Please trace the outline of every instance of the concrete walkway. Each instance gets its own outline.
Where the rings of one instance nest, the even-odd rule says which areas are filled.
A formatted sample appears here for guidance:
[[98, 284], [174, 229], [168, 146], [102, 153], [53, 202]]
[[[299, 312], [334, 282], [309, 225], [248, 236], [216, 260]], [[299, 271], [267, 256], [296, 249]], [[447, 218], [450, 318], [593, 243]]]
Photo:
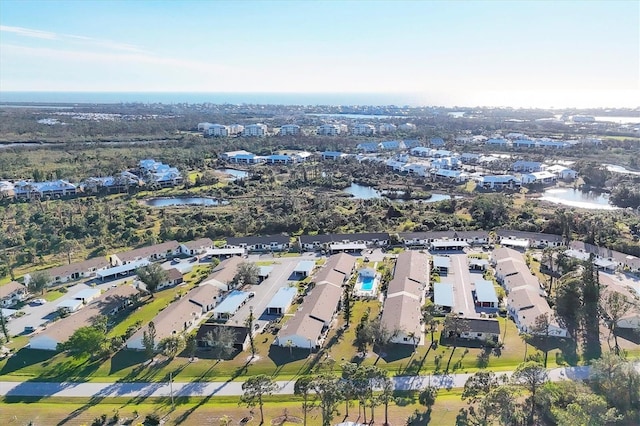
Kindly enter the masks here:
[[[173, 389], [173, 396], [203, 397], [208, 396], [238, 396], [242, 394], [242, 382], [196, 382], [186, 383], [182, 382], [166, 383], [89, 383], [67, 382], [60, 383], [44, 382], [0, 382], [0, 396], [41, 397], [94, 397], [98, 398], [109, 397], [170, 397]], [[446, 375], [398, 376], [393, 378], [396, 390], [418, 390], [430, 385], [440, 388], [462, 388], [467, 380], [472, 374], [452, 374]], [[589, 367], [568, 367], [549, 370], [549, 376], [552, 381], [558, 381], [567, 379], [576, 380], [585, 380], [589, 374]], [[277, 381], [279, 388], [277, 394], [286, 395], [293, 394], [295, 380], [289, 381]], [[501, 372], [500, 374], [510, 376], [513, 372]], [[636, 369], [640, 370], [640, 364], [636, 364]]]

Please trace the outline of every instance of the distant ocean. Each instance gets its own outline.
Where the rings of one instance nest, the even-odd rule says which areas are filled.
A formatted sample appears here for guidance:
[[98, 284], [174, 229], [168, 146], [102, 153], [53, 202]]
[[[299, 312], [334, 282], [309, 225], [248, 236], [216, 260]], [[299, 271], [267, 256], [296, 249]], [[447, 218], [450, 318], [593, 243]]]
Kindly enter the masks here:
[[220, 104], [311, 105], [375, 105], [418, 106], [417, 98], [409, 94], [320, 93], [238, 93], [166, 92], [0, 92], [0, 103], [92, 103], [99, 104], [110, 103], [152, 103], [175, 104], [183, 103], [196, 104], [209, 103]]

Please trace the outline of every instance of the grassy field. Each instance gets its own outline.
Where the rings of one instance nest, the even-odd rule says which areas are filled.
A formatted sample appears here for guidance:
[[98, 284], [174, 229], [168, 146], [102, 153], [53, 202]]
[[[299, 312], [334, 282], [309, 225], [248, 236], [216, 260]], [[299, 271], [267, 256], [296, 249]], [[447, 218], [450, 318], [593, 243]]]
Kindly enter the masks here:
[[[360, 301], [355, 303], [351, 326], [342, 335], [338, 332], [345, 321], [341, 318], [328, 336], [325, 348], [318, 353], [310, 354], [308, 350], [283, 348], [272, 345], [275, 335], [268, 333], [256, 335], [257, 358], [249, 364], [247, 352], [238, 354], [232, 359], [219, 362], [214, 359], [207, 358], [207, 352], [200, 353], [196, 361], [192, 363], [187, 357], [180, 357], [170, 360], [158, 357], [162, 361], [151, 367], [144, 365], [145, 358], [142, 353], [125, 350], [121, 350], [105, 361], [72, 358], [66, 354], [27, 349], [21, 349], [12, 357], [0, 362], [0, 379], [13, 381], [22, 380], [57, 381], [67, 380], [109, 382], [121, 380], [134, 381], [167, 381], [170, 373], [179, 381], [239, 380], [250, 375], [267, 374], [282, 380], [287, 379], [322, 368], [338, 370], [341, 363], [349, 361], [374, 364], [387, 370], [393, 375], [440, 373], [445, 371], [452, 372], [473, 372], [486, 365], [495, 370], [512, 370], [529, 355], [536, 351], [533, 347], [525, 344], [511, 321], [500, 318], [504, 348], [483, 358], [483, 348], [461, 346], [454, 348], [440, 344], [433, 348], [427, 335], [427, 346], [419, 346], [415, 352], [411, 345], [395, 345], [385, 349], [385, 353], [376, 353], [369, 347], [364, 359], [356, 356], [357, 349], [354, 345], [356, 325], [366, 310], [370, 310], [370, 318], [376, 317], [380, 309], [379, 301]], [[144, 325], [183, 290], [177, 288], [159, 292], [143, 306], [124, 319], [108, 333], [108, 337], [120, 335], [131, 325], [140, 320]], [[549, 367], [555, 367], [557, 348], [549, 354]], [[434, 334], [435, 343], [440, 342], [440, 331]], [[26, 338], [21, 343], [26, 345]]]
[[[252, 417], [251, 409], [245, 406], [238, 406], [238, 397], [215, 397], [213, 398], [176, 398], [174, 410], [169, 399], [150, 398], [141, 400], [125, 398], [92, 399], [76, 398], [43, 398], [39, 400], [16, 398], [5, 398], [1, 400], [0, 423], [6, 425], [36, 424], [83, 425], [91, 424], [94, 419], [104, 415], [109, 422], [116, 414], [122, 423], [126, 418], [132, 420], [131, 424], [141, 424], [148, 414], [158, 414], [167, 425], [220, 425], [223, 417], [228, 416], [236, 425], [243, 417]], [[461, 401], [459, 391], [441, 391], [431, 412], [429, 419], [424, 419], [422, 425], [454, 425], [457, 412], [466, 405]], [[281, 424], [277, 420], [287, 414], [291, 420], [285, 424], [295, 424], [294, 420], [302, 418], [301, 402], [292, 396], [267, 397], [264, 409], [265, 417], [265, 424]], [[424, 414], [425, 407], [417, 404], [415, 394], [402, 394], [403, 405], [390, 404], [389, 409], [389, 425], [404, 425], [408, 417], [416, 410]], [[343, 403], [339, 408], [339, 413], [334, 419], [334, 423], [345, 420], [356, 421], [364, 419], [358, 417], [357, 405], [350, 407], [350, 417], [345, 417], [345, 407]], [[308, 413], [307, 424], [312, 426], [321, 425], [321, 414], [317, 408]], [[384, 420], [384, 410], [381, 405], [375, 409], [376, 424], [381, 424]], [[256, 407], [253, 411], [253, 419], [246, 424], [259, 425], [259, 411]], [[366, 417], [370, 418], [370, 409]]]

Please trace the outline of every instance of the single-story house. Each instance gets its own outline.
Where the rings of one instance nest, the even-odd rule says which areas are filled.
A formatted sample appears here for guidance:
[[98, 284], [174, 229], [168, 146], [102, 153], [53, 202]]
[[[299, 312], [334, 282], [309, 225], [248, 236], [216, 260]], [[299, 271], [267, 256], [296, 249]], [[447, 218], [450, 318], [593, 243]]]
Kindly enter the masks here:
[[162, 283], [158, 286], [157, 290], [161, 290], [163, 289], [172, 287], [181, 284], [184, 280], [182, 272], [175, 268], [171, 268], [167, 270], [167, 277], [166, 281]]
[[393, 279], [388, 283], [387, 296], [384, 302], [381, 318], [382, 325], [393, 334], [392, 342], [403, 344], [423, 344], [423, 330], [421, 320], [422, 315], [421, 308], [424, 303], [426, 291], [429, 285], [430, 269], [429, 256], [425, 253], [414, 251], [406, 251], [398, 255]]
[[499, 342], [500, 338], [500, 329], [499, 322], [494, 319], [465, 318], [461, 320], [466, 324], [467, 331], [461, 333], [459, 337], [464, 339], [473, 340], [478, 340], [495, 342]]
[[[197, 326], [202, 317], [202, 307], [194, 303], [190, 299], [190, 292], [182, 298], [172, 303], [153, 318], [156, 333], [155, 342], [156, 349], [159, 343], [164, 338], [188, 332]], [[125, 345], [127, 349], [141, 350], [145, 349], [143, 339], [144, 333], [148, 331], [148, 325], [145, 325], [135, 332], [127, 341]]]
[[281, 287], [276, 293], [268, 304], [266, 308], [266, 313], [270, 315], [284, 315], [288, 311], [298, 294], [298, 289], [295, 287]]
[[288, 249], [290, 244], [290, 237], [285, 235], [277, 234], [279, 235], [261, 236], [254, 236], [227, 238], [226, 241], [226, 248], [244, 248], [250, 251], [283, 251]]
[[518, 329], [522, 333], [534, 333], [536, 318], [542, 315], [548, 315], [550, 322], [549, 335], [557, 337], [568, 337], [568, 331], [561, 326], [555, 318], [553, 310], [549, 305], [546, 299], [541, 295], [539, 290], [525, 285], [513, 289], [509, 294], [507, 304], [509, 316], [513, 319]]
[[355, 267], [356, 257], [342, 253], [330, 257], [320, 270], [316, 273], [312, 280], [315, 285], [306, 297], [301, 307], [287, 323], [283, 326], [273, 344], [281, 346], [292, 346], [311, 349], [319, 347], [323, 344], [324, 338], [334, 318], [336, 312], [339, 308], [343, 293], [342, 286], [350, 277]]
[[124, 265], [130, 263], [142, 260], [146, 260], [150, 262], [167, 259], [177, 255], [180, 253], [180, 244], [176, 241], [168, 241], [163, 243], [131, 250], [126, 252], [116, 253], [109, 256], [110, 263], [114, 266]]
[[220, 300], [220, 289], [215, 286], [207, 284], [201, 284], [201, 285], [191, 290], [187, 296], [189, 301], [200, 307], [203, 314], [214, 309], [217, 304]]
[[203, 280], [202, 284], [210, 284], [215, 286], [224, 291], [229, 291], [232, 286], [232, 282], [237, 272], [239, 266], [244, 260], [242, 257], [234, 256], [220, 262], [212, 271], [210, 275]]
[[435, 240], [430, 243], [430, 250], [439, 251], [460, 251], [469, 246], [465, 241], [445, 240]]
[[106, 258], [102, 257], [96, 257], [83, 261], [48, 269], [44, 271], [50, 278], [48, 285], [58, 284], [76, 280], [83, 278], [89, 278], [95, 276], [97, 272], [107, 269], [110, 265]]
[[542, 233], [521, 231], [505, 229], [501, 229], [496, 231], [497, 242], [502, 244], [502, 240], [528, 240], [531, 247], [539, 248], [550, 247], [559, 247], [564, 244], [564, 240], [561, 235]]
[[180, 244], [180, 252], [185, 255], [192, 256], [206, 253], [208, 250], [213, 248], [213, 241], [208, 238], [202, 238], [200, 239], [183, 243]]
[[205, 350], [211, 346], [210, 343], [211, 338], [214, 334], [214, 330], [222, 328], [228, 329], [232, 331], [234, 336], [234, 340], [233, 345], [234, 349], [241, 352], [242, 351], [247, 350], [250, 344], [249, 333], [249, 328], [243, 326], [211, 323], [208, 322], [201, 325], [196, 335], [196, 344], [198, 348]]
[[388, 245], [390, 237], [388, 233], [355, 233], [353, 234], [332, 234], [310, 235], [300, 235], [299, 240], [300, 247], [304, 251], [313, 251], [321, 249], [329, 250], [332, 244], [359, 244], [359, 247], [382, 247]]
[[[137, 289], [131, 285], [123, 285], [106, 290], [100, 297], [89, 304], [83, 309], [78, 312], [50, 324], [42, 331], [30, 339], [29, 347], [33, 349], [48, 350], [53, 351], [57, 350], [59, 344], [65, 343], [75, 332], [79, 328], [92, 325], [93, 320], [100, 316], [111, 316], [133, 304], [139, 293]], [[82, 305], [81, 300], [68, 300], [76, 305]]]
[[15, 281], [12, 281], [4, 285], [0, 286], [0, 307], [6, 308], [25, 300], [28, 296], [29, 292], [26, 286], [22, 284]]

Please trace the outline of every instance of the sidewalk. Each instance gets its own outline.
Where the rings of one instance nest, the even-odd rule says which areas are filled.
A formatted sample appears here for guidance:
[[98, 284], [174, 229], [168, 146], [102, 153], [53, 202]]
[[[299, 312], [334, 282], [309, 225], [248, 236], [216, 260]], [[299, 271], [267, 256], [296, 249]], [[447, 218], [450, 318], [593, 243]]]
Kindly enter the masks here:
[[[242, 382], [195, 382], [187, 383], [183, 382], [163, 383], [89, 383], [67, 382], [58, 383], [46, 382], [0, 382], [0, 396], [65, 397], [170, 397], [172, 392], [174, 397], [183, 396], [195, 397], [212, 396], [237, 396], [242, 395]], [[415, 390], [422, 389], [427, 386], [435, 386], [442, 389], [462, 388], [467, 380], [472, 374], [452, 374], [446, 375], [398, 376], [393, 378], [396, 390]], [[589, 367], [568, 367], [549, 370], [549, 377], [553, 382], [567, 379], [574, 380], [585, 380], [589, 374]], [[293, 394], [295, 380], [277, 382], [279, 389], [276, 393], [282, 395], [288, 395]], [[510, 376], [513, 372], [509, 371], [496, 374]], [[635, 366], [640, 372], [640, 363]]]

